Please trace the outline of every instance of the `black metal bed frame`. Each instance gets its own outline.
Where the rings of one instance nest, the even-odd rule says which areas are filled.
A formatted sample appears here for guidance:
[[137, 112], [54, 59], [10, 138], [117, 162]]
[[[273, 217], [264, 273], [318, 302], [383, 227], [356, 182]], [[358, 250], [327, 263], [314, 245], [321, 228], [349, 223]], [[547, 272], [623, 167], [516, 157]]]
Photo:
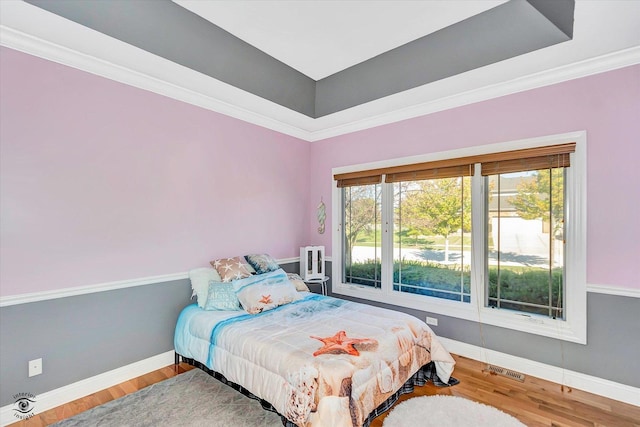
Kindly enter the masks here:
[[[437, 386], [450, 386], [458, 384], [458, 380], [452, 377], [448, 383], [441, 382], [436, 373], [435, 364], [431, 362], [420, 369], [397, 391], [373, 411], [369, 415], [364, 421], [362, 427], [369, 427], [371, 421], [391, 408], [403, 394], [408, 394], [414, 392], [414, 386], [422, 386], [431, 381]], [[230, 387], [248, 397], [259, 401], [263, 409], [276, 413], [281, 419], [284, 427], [298, 427], [293, 423], [277, 411], [269, 402], [254, 395], [242, 386], [228, 380], [221, 374], [208, 368], [208, 367], [195, 359], [187, 358], [174, 351], [174, 362], [177, 366], [181, 361], [190, 365], [198, 368]]]

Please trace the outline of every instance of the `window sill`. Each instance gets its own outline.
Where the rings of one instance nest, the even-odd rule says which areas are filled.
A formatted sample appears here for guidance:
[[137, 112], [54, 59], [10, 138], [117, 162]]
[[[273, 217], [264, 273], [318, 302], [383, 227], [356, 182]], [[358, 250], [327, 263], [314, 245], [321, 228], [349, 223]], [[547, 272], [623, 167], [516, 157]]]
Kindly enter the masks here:
[[373, 289], [362, 286], [343, 284], [336, 284], [333, 289], [334, 294], [347, 296], [419, 310], [429, 313], [433, 313], [519, 331], [586, 345], [586, 316], [573, 322], [568, 321], [551, 319], [543, 316], [529, 315], [513, 311], [479, 307], [474, 299], [469, 303], [465, 303], [409, 294], [405, 296], [395, 291], [388, 292], [381, 289]]

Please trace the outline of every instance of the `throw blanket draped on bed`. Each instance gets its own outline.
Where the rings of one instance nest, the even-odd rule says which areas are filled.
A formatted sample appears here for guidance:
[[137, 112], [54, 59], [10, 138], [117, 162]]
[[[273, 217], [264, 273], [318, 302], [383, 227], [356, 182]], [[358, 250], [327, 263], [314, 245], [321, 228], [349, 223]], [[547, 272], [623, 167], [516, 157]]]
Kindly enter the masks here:
[[398, 389], [423, 365], [434, 360], [440, 380], [447, 382], [453, 369], [454, 361], [428, 326], [414, 317], [403, 313], [318, 295], [310, 295], [303, 299], [259, 314], [250, 315], [243, 311], [212, 314], [193, 305], [184, 309], [178, 321], [175, 340], [176, 350], [181, 355], [198, 360], [273, 405], [277, 411], [299, 426], [360, 426], [369, 413]]

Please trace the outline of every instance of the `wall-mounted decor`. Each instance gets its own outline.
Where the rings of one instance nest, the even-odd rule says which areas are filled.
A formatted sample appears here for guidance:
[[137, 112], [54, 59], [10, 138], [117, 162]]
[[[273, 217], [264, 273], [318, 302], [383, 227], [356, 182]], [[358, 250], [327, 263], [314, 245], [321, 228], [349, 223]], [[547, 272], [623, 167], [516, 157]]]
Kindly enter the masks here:
[[317, 230], [319, 234], [323, 234], [325, 230], [326, 208], [321, 197], [321, 201], [317, 208], [317, 217], [319, 224], [319, 226]]

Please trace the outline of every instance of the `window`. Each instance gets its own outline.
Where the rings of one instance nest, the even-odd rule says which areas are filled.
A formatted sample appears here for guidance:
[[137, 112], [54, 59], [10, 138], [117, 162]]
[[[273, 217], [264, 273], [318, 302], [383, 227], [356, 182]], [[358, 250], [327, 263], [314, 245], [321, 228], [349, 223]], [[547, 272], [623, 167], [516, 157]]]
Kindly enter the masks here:
[[487, 220], [486, 229], [487, 235], [486, 266], [487, 306], [517, 310], [527, 313], [546, 315], [551, 318], [564, 318], [564, 168], [492, 175], [486, 177], [486, 191]]
[[393, 290], [397, 291], [465, 302], [470, 303], [470, 281], [471, 181], [469, 176], [420, 180], [402, 181], [393, 184]]
[[343, 188], [343, 214], [344, 234], [342, 240], [343, 246], [342, 251], [344, 257], [342, 278], [344, 283], [356, 284], [376, 288], [381, 288], [381, 277], [380, 273], [381, 259], [381, 205], [380, 184], [347, 186]]
[[582, 343], [586, 343], [585, 223], [585, 133], [573, 133], [560, 136], [508, 143], [422, 157], [420, 163], [399, 161], [375, 165], [356, 171], [343, 168], [334, 171], [337, 184], [334, 193], [334, 217], [342, 219], [335, 230], [333, 256], [334, 276], [341, 277], [341, 282], [334, 285], [333, 292], [477, 321]]

